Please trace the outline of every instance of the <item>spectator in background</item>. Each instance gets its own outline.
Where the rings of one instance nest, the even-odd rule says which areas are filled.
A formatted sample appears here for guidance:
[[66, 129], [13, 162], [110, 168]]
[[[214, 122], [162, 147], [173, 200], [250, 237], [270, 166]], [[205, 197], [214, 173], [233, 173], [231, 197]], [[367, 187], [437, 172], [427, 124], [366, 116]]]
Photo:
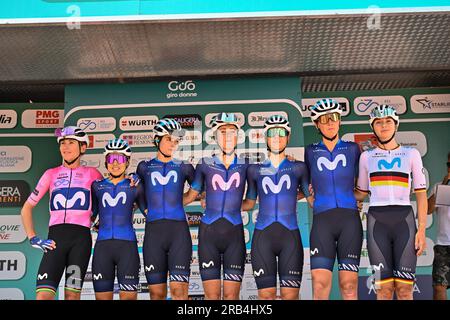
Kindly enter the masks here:
[[432, 214], [435, 210], [436, 214], [438, 227], [436, 244], [434, 247], [434, 256], [432, 276], [433, 280], [433, 294], [434, 300], [447, 300], [447, 291], [449, 287], [450, 279], [450, 206], [440, 206], [436, 207], [436, 193], [438, 184], [446, 185], [450, 185], [450, 153], [449, 151], [447, 161], [447, 173], [444, 177], [442, 183], [436, 183], [432, 189], [432, 193], [428, 200], [429, 205], [428, 208], [428, 214]]

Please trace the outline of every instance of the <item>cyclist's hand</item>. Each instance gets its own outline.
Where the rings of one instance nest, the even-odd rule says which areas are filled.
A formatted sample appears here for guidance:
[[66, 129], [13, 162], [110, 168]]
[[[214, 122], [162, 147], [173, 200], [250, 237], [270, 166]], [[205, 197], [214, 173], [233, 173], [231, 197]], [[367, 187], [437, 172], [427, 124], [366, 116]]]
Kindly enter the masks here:
[[309, 184], [309, 189], [308, 190], [311, 196], [314, 197], [314, 190], [311, 184]]
[[93, 227], [91, 227], [93, 231], [98, 233], [99, 229], [99, 220], [98, 220], [91, 226]]
[[426, 241], [425, 230], [421, 231], [420, 230], [416, 233], [415, 240], [415, 248], [417, 252], [417, 256], [420, 256], [426, 248]]
[[140, 180], [139, 176], [135, 173], [131, 173], [126, 177], [131, 180], [130, 186], [133, 187], [137, 186], [139, 184]]
[[34, 237], [30, 239], [30, 244], [35, 248], [40, 249], [45, 253], [50, 250], [54, 250], [56, 247], [56, 243], [52, 240], [51, 239], [43, 240], [36, 236], [34, 236]]
[[203, 209], [207, 208], [206, 207], [206, 199], [202, 197], [200, 200], [200, 203]]
[[357, 201], [357, 207], [359, 212], [362, 212], [363, 208], [363, 202], [361, 201]]
[[297, 159], [291, 155], [287, 155], [286, 158], [290, 161], [297, 161]]

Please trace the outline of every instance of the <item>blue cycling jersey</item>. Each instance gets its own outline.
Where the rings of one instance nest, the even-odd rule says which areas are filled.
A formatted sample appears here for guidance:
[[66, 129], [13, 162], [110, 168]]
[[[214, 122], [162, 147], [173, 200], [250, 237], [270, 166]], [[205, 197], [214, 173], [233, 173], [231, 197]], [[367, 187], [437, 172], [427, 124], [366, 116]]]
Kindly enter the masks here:
[[165, 219], [181, 221], [186, 221], [186, 217], [183, 205], [183, 195], [185, 182], [191, 183], [194, 177], [194, 167], [191, 165], [178, 160], [174, 160], [167, 162], [163, 162], [156, 158], [140, 162], [137, 169], [137, 173], [144, 184], [145, 190], [145, 195], [148, 206], [147, 222], [157, 221], [155, 220]]
[[309, 196], [308, 188], [309, 178], [307, 167], [303, 162], [297, 161], [291, 161], [286, 158], [280, 163], [278, 168], [274, 167], [269, 159], [260, 164], [254, 164], [249, 166], [247, 175], [248, 187], [246, 197], [248, 199], [255, 199], [259, 196], [259, 211], [255, 228], [259, 230], [263, 230], [274, 222], [278, 222], [290, 230], [298, 229], [297, 216], [297, 194], [300, 187], [305, 196]]
[[357, 209], [357, 204], [354, 195], [355, 180], [358, 175], [358, 166], [360, 154], [359, 146], [353, 142], [339, 140], [331, 153], [322, 142], [312, 144], [307, 146], [305, 152], [305, 162], [309, 170], [311, 182], [314, 192], [315, 201], [314, 199], [313, 213], [316, 214], [335, 208], [340, 208]]
[[135, 187], [130, 187], [130, 179], [124, 179], [116, 185], [112, 183], [109, 179], [95, 180], [91, 187], [93, 216], [99, 215], [99, 228], [97, 241], [112, 239], [126, 240], [131, 241], [136, 241], [135, 231], [133, 227], [133, 205], [136, 202], [143, 213], [146, 207], [143, 187], [139, 184]]
[[191, 188], [199, 192], [206, 190], [206, 208], [202, 219], [202, 223], [211, 224], [220, 218], [224, 218], [234, 225], [242, 224], [241, 210], [247, 171], [249, 164], [247, 159], [238, 159], [236, 155], [233, 163], [227, 168], [217, 156], [202, 158], [196, 168], [195, 178]]

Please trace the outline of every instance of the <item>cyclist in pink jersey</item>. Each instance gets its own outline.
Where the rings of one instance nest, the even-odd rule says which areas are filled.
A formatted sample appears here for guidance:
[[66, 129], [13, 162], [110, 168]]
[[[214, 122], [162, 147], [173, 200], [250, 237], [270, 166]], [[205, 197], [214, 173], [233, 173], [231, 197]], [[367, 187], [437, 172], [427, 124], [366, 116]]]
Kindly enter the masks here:
[[[370, 263], [373, 269], [375, 289], [379, 300], [392, 300], [395, 291], [398, 300], [412, 300], [417, 258], [424, 250], [426, 245], [425, 236], [427, 206], [426, 189], [426, 181], [421, 156], [415, 148], [400, 146], [396, 141], [394, 137], [399, 124], [399, 118], [394, 108], [387, 105], [379, 105], [372, 110], [370, 116], [370, 124], [378, 141], [378, 147], [366, 151], [361, 154], [359, 165], [359, 175], [355, 195], [358, 200], [362, 200], [370, 193], [369, 209], [367, 215], [367, 245]], [[410, 195], [412, 185], [416, 196], [417, 204], [418, 227], [416, 227], [414, 212], [411, 206]]]
[[[65, 269], [66, 278], [65, 287], [65, 300], [79, 300], [84, 278], [90, 258], [92, 243], [90, 230], [91, 222], [91, 183], [102, 178], [101, 172], [92, 167], [84, 167], [80, 165], [80, 157], [85, 152], [89, 141], [87, 134], [77, 127], [70, 126], [55, 131], [63, 162], [61, 166], [47, 170], [39, 181], [35, 189], [30, 195], [22, 209], [22, 220], [28, 237], [32, 246], [43, 250], [44, 254], [38, 271], [37, 280], [36, 299], [41, 300], [49, 300], [54, 299], [58, 285]], [[48, 240], [40, 239], [36, 234], [33, 223], [32, 214], [33, 209], [48, 190], [50, 194], [50, 218]]]

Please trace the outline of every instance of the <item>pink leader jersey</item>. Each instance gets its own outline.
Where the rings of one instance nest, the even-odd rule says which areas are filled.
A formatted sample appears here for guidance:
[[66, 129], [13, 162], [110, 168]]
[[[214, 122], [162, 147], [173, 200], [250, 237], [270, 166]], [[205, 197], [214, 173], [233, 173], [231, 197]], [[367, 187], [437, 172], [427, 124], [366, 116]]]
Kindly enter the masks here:
[[95, 168], [81, 166], [75, 169], [71, 169], [61, 166], [53, 168], [47, 170], [40, 179], [36, 187], [27, 200], [31, 205], [35, 206], [46, 193], [48, 190], [50, 193], [50, 201], [49, 205], [50, 211], [50, 219], [49, 226], [60, 224], [76, 224], [81, 226], [90, 227], [91, 223], [91, 184], [96, 180], [103, 178], [102, 174]]
[[377, 147], [371, 150], [366, 151], [361, 154], [359, 165], [359, 175], [357, 185], [358, 189], [366, 192], [370, 192], [370, 206], [377, 206], [400, 205], [406, 206], [411, 204], [410, 199], [411, 186], [414, 186], [414, 192], [426, 192], [426, 182], [425, 171], [419, 151], [411, 147], [400, 146], [399, 148], [392, 150], [383, 150]]

